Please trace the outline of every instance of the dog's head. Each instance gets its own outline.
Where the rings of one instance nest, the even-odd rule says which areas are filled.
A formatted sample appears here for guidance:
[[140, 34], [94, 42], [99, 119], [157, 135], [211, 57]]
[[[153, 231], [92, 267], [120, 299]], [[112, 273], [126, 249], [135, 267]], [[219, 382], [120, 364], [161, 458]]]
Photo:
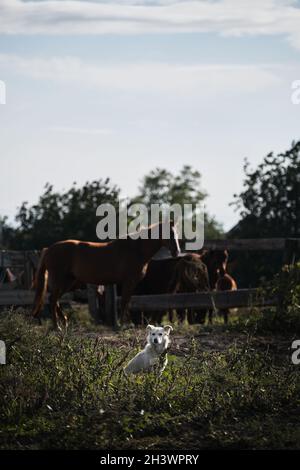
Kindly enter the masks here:
[[148, 343], [154, 346], [155, 348], [164, 350], [165, 349], [166, 349], [168, 345], [170, 340], [169, 339], [170, 332], [173, 330], [172, 326], [168, 325], [167, 325], [163, 327], [156, 327], [152, 325], [149, 324], [146, 329], [147, 333], [147, 339]]

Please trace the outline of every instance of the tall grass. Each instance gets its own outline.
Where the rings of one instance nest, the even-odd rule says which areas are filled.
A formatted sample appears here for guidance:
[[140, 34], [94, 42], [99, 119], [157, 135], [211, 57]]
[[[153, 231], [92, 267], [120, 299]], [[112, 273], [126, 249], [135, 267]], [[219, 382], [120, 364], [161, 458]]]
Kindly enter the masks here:
[[249, 337], [241, 347], [235, 345], [223, 352], [203, 353], [197, 339], [191, 339], [189, 350], [179, 355], [170, 355], [169, 364], [161, 379], [152, 373], [128, 377], [123, 374], [123, 367], [136, 351], [134, 332], [119, 333], [117, 346], [108, 346], [101, 336], [92, 337], [70, 330], [66, 337], [34, 325], [23, 315], [5, 311], [0, 318], [0, 338], [6, 341], [8, 350], [6, 366], [0, 366], [0, 417], [1, 423], [0, 448], [116, 448], [120, 449], [131, 448], [157, 449], [170, 448], [300, 448], [300, 435], [296, 415], [300, 410], [300, 391], [299, 368], [291, 364], [288, 356], [279, 358], [272, 355], [268, 348], [256, 349]]

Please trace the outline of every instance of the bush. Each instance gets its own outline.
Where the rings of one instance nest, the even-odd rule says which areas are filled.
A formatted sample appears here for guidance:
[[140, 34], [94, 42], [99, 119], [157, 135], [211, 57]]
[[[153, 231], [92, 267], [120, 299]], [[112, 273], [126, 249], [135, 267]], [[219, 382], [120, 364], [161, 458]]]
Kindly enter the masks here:
[[[300, 263], [293, 265], [285, 265], [278, 274], [275, 275], [272, 280], [265, 284], [259, 291], [259, 296], [266, 298], [270, 298], [274, 297], [278, 299], [276, 307], [260, 309], [252, 308], [252, 314], [250, 320], [246, 320], [246, 326], [251, 328], [256, 332], [270, 332], [274, 333], [300, 335]], [[243, 320], [238, 323], [244, 323]]]

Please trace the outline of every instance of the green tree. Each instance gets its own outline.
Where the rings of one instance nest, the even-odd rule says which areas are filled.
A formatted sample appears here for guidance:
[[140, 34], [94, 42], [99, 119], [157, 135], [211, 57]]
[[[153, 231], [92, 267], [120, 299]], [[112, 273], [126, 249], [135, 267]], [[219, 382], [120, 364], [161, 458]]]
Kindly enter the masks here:
[[14, 235], [14, 229], [9, 225], [7, 217], [5, 215], [4, 217], [0, 216], [0, 249], [6, 249], [10, 246], [10, 242], [11, 240]]
[[[234, 195], [235, 201], [232, 203], [240, 213], [240, 221], [228, 234], [228, 238], [261, 238], [284, 237], [300, 237], [300, 228], [299, 224], [300, 212], [300, 142], [292, 144], [291, 148], [285, 152], [278, 155], [270, 153], [266, 156], [256, 169], [252, 170], [246, 160], [244, 168], [245, 173], [244, 188], [240, 194]], [[255, 286], [260, 284], [262, 280], [269, 279], [279, 270], [282, 263], [282, 253], [273, 252], [269, 253], [263, 252], [251, 252], [232, 256], [235, 267], [233, 274], [237, 277], [240, 286]]]
[[10, 243], [15, 249], [37, 249], [51, 244], [57, 241], [70, 238], [97, 241], [96, 232], [96, 225], [98, 221], [96, 217], [96, 208], [103, 203], [108, 203], [117, 204], [120, 192], [119, 188], [111, 184], [109, 179], [88, 182], [82, 187], [77, 187], [75, 182], [69, 191], [62, 192], [54, 191], [53, 186], [47, 183], [44, 192], [40, 197], [38, 203], [30, 207], [26, 201], [22, 204], [16, 216], [16, 220], [18, 224], [13, 237]]
[[[16, 217], [17, 226], [13, 229], [3, 223], [6, 243], [7, 247], [15, 249], [37, 249], [48, 246], [57, 241], [70, 238], [97, 241], [96, 232], [96, 225], [98, 221], [96, 214], [96, 208], [102, 203], [110, 203], [116, 206], [120, 197], [120, 190], [107, 179], [88, 182], [82, 187], [78, 187], [75, 182], [69, 190], [61, 192], [55, 191], [52, 185], [48, 183], [45, 187], [43, 193], [36, 204], [30, 205], [25, 201], [18, 210]], [[208, 196], [201, 188], [201, 178], [199, 173], [188, 166], [184, 166], [180, 173], [175, 176], [166, 170], [156, 169], [145, 176], [137, 197], [129, 202], [160, 203], [190, 203], [195, 204], [204, 200]], [[221, 231], [221, 227], [214, 218], [206, 215], [206, 237], [218, 237]]]
[[270, 153], [264, 158], [262, 163], [254, 170], [250, 169], [249, 162], [245, 162], [244, 170], [245, 172], [244, 189], [239, 195], [234, 195], [235, 199], [233, 203], [240, 212], [241, 219], [236, 227], [231, 231], [232, 235], [246, 238], [255, 237], [300, 237], [300, 141], [296, 143], [293, 143], [291, 149], [278, 155]]
[[153, 203], [165, 203], [170, 204], [177, 203], [181, 204], [186, 203], [196, 204], [202, 201], [207, 197], [207, 193], [201, 189], [201, 176], [199, 172], [195, 170], [193, 170], [191, 166], [186, 165], [180, 170], [179, 174], [175, 175], [165, 169], [156, 168], [142, 178], [142, 183], [139, 187], [139, 193], [136, 199], [142, 201], [144, 204], [149, 205]]
[[[152, 203], [167, 204], [191, 204], [194, 206], [205, 201], [208, 195], [206, 191], [202, 189], [201, 178], [201, 174], [188, 165], [184, 165], [177, 175], [176, 175], [165, 169], [157, 168], [153, 170], [143, 178], [139, 189], [138, 195], [134, 198], [134, 202], [142, 202], [149, 207]], [[221, 225], [211, 216], [205, 213], [205, 238], [217, 238], [221, 236], [223, 231]]]

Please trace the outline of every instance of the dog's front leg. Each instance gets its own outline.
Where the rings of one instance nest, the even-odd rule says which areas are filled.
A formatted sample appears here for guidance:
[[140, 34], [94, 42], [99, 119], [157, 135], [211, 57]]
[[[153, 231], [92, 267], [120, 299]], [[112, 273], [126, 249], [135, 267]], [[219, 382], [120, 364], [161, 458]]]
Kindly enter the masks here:
[[166, 367], [168, 363], [168, 358], [166, 354], [161, 358], [161, 360], [159, 364], [159, 376], [161, 376]]

